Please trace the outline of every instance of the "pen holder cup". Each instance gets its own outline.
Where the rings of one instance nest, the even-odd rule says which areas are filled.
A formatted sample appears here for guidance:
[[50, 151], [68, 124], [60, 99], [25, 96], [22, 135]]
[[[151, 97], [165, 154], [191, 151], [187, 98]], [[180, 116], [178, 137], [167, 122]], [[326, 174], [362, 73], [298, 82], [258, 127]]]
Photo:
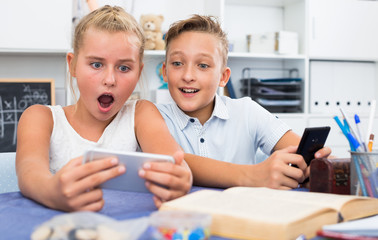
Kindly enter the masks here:
[[375, 151], [369, 152], [351, 152], [351, 163], [350, 170], [351, 168], [350, 177], [351, 195], [356, 195], [372, 197], [378, 198], [378, 151]]

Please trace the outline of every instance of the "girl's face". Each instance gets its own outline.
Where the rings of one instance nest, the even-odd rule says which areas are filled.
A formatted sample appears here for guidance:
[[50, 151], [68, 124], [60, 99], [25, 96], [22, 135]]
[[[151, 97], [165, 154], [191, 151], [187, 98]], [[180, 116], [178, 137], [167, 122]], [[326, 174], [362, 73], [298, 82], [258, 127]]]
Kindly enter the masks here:
[[[80, 93], [80, 97], [77, 104], [78, 110], [82, 111], [86, 111], [97, 119], [102, 121], [111, 120], [118, 112], [132, 93], [139, 79], [143, 66], [140, 61], [139, 48], [139, 43], [138, 39], [134, 33], [117, 32], [115, 33], [89, 28], [84, 35], [82, 45], [76, 57], [76, 63], [72, 62], [75, 56], [72, 53], [68, 54], [67, 58], [70, 69], [71, 75], [77, 79], [77, 83]], [[70, 63], [74, 63], [73, 67]]]
[[206, 120], [211, 116], [214, 105], [214, 98], [219, 85], [223, 87], [227, 83], [230, 72], [229, 68], [222, 68], [222, 55], [220, 41], [214, 36], [208, 33], [190, 31], [183, 33], [171, 41], [169, 48], [166, 54], [166, 64], [163, 65], [163, 74], [164, 80], [168, 83], [170, 94], [180, 109], [190, 116], [198, 118], [201, 122]]

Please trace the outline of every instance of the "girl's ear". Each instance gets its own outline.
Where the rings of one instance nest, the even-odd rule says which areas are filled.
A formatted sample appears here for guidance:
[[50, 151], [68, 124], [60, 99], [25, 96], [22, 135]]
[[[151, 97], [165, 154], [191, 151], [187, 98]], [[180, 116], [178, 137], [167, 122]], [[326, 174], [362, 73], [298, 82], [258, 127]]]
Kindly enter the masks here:
[[228, 82], [230, 77], [231, 71], [229, 67], [227, 67], [223, 70], [222, 74], [219, 84], [220, 87], [225, 87], [227, 83]]
[[75, 56], [72, 52], [71, 52], [67, 54], [66, 59], [68, 64], [69, 70], [70, 73], [72, 77], [76, 77], [75, 68], [76, 63]]
[[142, 72], [144, 67], [144, 63], [141, 63], [140, 70], [139, 74], [138, 79], [140, 79], [141, 75]]

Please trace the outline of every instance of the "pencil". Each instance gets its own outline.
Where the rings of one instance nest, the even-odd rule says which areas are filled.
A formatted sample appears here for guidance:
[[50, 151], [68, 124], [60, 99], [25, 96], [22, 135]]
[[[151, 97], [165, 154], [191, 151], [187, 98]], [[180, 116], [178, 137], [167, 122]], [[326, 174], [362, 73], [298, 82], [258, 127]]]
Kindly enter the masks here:
[[372, 152], [374, 138], [374, 134], [370, 134], [369, 138], [368, 147], [369, 152]]

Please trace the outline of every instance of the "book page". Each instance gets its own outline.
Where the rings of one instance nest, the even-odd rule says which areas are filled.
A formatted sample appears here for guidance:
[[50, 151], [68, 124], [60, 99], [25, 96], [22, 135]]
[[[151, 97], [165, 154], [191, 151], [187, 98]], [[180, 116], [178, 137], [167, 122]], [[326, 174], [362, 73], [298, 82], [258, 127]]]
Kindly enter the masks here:
[[337, 232], [353, 234], [360, 235], [358, 234], [362, 234], [365, 236], [371, 236], [378, 237], [378, 215], [375, 216], [361, 219], [342, 223], [330, 225], [327, 225], [323, 226], [323, 230]]
[[[212, 214], [219, 214], [233, 216], [238, 218], [255, 219], [257, 221], [284, 224], [289, 224], [300, 219], [304, 219], [325, 212], [336, 212], [334, 209], [305, 202], [293, 202], [277, 195], [277, 194], [270, 195], [269, 191], [267, 192], [250, 191], [237, 193], [239, 190], [235, 192], [225, 191], [222, 192], [210, 190], [201, 190], [175, 200], [163, 204], [162, 209], [176, 209], [196, 211], [200, 211]], [[337, 213], [332, 221], [333, 222], [337, 223]]]
[[350, 195], [345, 195], [322, 193], [308, 192], [296, 191], [278, 190], [261, 187], [257, 188], [239, 187], [235, 187], [224, 190], [224, 193], [228, 193], [232, 195], [239, 195], [248, 196], [256, 198], [271, 199], [284, 199], [289, 201], [298, 203], [303, 202], [310, 203], [313, 205], [318, 205], [326, 207], [330, 207], [340, 211], [347, 202], [359, 200], [360, 201], [375, 201], [378, 205], [378, 200], [369, 198]]

